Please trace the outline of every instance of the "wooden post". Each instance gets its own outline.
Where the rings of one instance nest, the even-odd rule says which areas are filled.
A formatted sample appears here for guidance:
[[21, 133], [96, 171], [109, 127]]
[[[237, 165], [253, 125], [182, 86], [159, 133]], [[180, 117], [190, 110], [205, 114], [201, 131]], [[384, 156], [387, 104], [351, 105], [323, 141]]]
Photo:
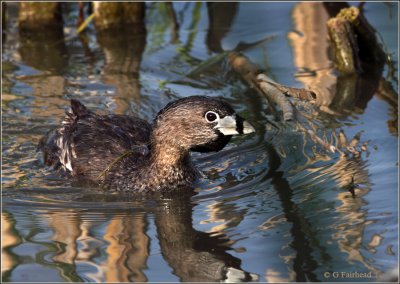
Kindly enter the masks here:
[[337, 17], [347, 20], [353, 27], [357, 37], [358, 44], [360, 47], [359, 56], [362, 61], [375, 62], [380, 63], [386, 59], [386, 55], [377, 39], [376, 35], [376, 31], [369, 23], [357, 7], [351, 7], [349, 8], [341, 10]]
[[375, 31], [356, 7], [349, 7], [341, 10], [335, 18], [331, 18], [327, 23], [330, 39], [334, 48], [335, 60], [338, 70], [343, 73], [359, 73], [362, 71], [361, 64], [364, 68], [366, 63], [373, 63], [378, 66], [384, 63], [387, 57], [381, 45], [377, 39]]
[[144, 18], [145, 14], [145, 2], [100, 2], [94, 1], [93, 5], [95, 16], [95, 26], [98, 31], [117, 28], [118, 29], [127, 26], [131, 27], [133, 23], [134, 24], [143, 23]]
[[340, 72], [345, 73], [359, 73], [361, 70], [361, 66], [358, 55], [358, 46], [356, 41], [355, 36], [350, 23], [342, 18], [331, 18], [327, 23], [329, 36], [331, 40], [334, 52], [336, 67]]
[[62, 21], [61, 6], [61, 2], [20, 2], [19, 5], [19, 18], [18, 18], [20, 30], [33, 30], [46, 28], [53, 27], [62, 27], [63, 22]]

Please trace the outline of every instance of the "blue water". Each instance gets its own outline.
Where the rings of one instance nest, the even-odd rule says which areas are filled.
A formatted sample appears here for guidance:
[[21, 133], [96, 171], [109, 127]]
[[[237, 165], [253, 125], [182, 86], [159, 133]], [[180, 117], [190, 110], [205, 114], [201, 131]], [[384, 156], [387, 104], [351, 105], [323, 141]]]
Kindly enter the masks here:
[[[294, 126], [281, 123], [279, 131], [266, 126], [270, 115], [266, 100], [247, 85], [222, 61], [212, 61], [222, 52], [236, 49], [241, 42], [249, 45], [263, 39], [267, 40], [242, 50], [243, 54], [261, 66], [268, 75], [280, 83], [295, 87], [331, 86], [320, 95], [328, 97], [345, 84], [338, 77], [327, 54], [325, 37], [311, 37], [317, 22], [306, 23], [315, 13], [296, 18], [297, 9], [322, 9], [319, 2], [305, 8], [298, 3], [239, 3], [235, 6], [207, 9], [206, 3], [182, 2], [173, 4], [179, 27], [176, 31], [164, 3], [146, 3], [145, 34], [99, 39], [92, 24], [80, 39], [76, 37], [58, 44], [20, 35], [16, 20], [16, 4], [9, 4], [7, 30], [2, 56], [3, 77], [2, 88], [2, 280], [14, 282], [54, 282], [73, 281], [96, 282], [219, 281], [227, 277], [265, 282], [306, 281], [375, 281], [378, 275], [398, 266], [398, 176], [397, 79], [388, 76], [390, 69], [386, 65], [376, 83], [382, 78], [395, 92], [374, 89], [368, 100], [356, 97], [341, 106], [339, 116], [327, 114], [305, 103], [303, 109], [312, 109], [306, 120], [311, 122], [319, 136], [329, 139], [342, 128], [349, 140], [361, 130], [361, 144], [369, 140], [368, 151], [356, 157], [327, 152]], [[256, 127], [256, 134], [234, 138], [222, 152], [207, 154], [193, 153], [194, 161], [203, 174], [195, 186], [196, 195], [192, 197], [141, 200], [106, 194], [95, 189], [78, 187], [42, 166], [35, 146], [47, 130], [58, 125], [72, 97], [101, 113], [135, 114], [150, 121], [163, 106], [172, 100], [191, 95], [206, 95], [223, 98]], [[364, 7], [367, 20], [379, 32], [398, 69], [398, 4], [367, 3]], [[76, 31], [77, 3], [66, 5], [64, 34], [68, 38]], [[311, 43], [321, 47], [319, 57], [298, 45], [307, 35]], [[351, 177], [355, 177], [355, 197], [346, 189]], [[316, 76], [298, 77], [305, 67], [316, 72]], [[342, 276], [341, 272], [364, 273], [369, 276]], [[314, 55], [327, 61], [313, 62]], [[209, 13], [213, 13], [215, 22], [211, 23]], [[303, 36], [294, 41], [294, 34]], [[214, 40], [207, 40], [213, 34]]]

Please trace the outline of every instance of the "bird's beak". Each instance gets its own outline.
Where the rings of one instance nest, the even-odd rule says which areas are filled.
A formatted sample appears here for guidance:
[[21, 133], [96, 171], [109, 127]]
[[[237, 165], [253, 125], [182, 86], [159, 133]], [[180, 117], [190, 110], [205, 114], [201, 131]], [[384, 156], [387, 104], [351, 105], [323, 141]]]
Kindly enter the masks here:
[[232, 135], [247, 134], [255, 132], [255, 130], [253, 126], [238, 115], [234, 115], [230, 116], [226, 116], [218, 121], [217, 125], [213, 128], [219, 130], [222, 134], [227, 135]]

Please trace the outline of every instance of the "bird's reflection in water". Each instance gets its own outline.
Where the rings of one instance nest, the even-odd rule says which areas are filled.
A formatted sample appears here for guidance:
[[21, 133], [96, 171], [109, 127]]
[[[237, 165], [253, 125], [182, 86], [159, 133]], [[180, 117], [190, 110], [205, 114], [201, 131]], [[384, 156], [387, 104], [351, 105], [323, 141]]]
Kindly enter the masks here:
[[229, 245], [231, 242], [227, 236], [222, 234], [211, 234], [195, 230], [192, 225], [192, 212], [193, 208], [187, 198], [181, 198], [179, 199], [171, 199], [164, 208], [158, 207], [155, 220], [162, 253], [164, 257], [181, 281], [190, 282], [218, 281], [223, 280], [234, 281], [246, 281], [255, 280], [256, 276], [244, 271], [240, 268], [241, 260], [226, 252], [231, 249]]
[[[78, 275], [91, 281], [122, 282], [143, 282], [149, 280], [146, 275], [147, 262], [150, 255], [150, 238], [148, 232], [150, 219], [154, 216], [157, 236], [162, 256], [179, 279], [186, 282], [246, 281], [257, 280], [258, 276], [241, 270], [241, 260], [227, 252], [231, 249], [232, 241], [224, 234], [207, 233], [195, 230], [192, 223], [193, 202], [190, 194], [168, 197], [155, 197], [150, 200], [132, 200], [132, 197], [119, 195], [107, 196], [108, 202], [114, 202], [119, 209], [100, 209], [105, 200], [98, 200], [98, 194], [82, 198], [76, 202], [91, 201], [90, 205], [98, 204], [97, 208], [75, 209], [60, 211], [47, 211], [44, 215], [52, 232], [52, 241], [56, 243], [57, 251], [52, 257], [55, 262], [75, 265], [77, 271], [84, 270], [85, 275]], [[124, 209], [119, 206], [125, 202], [129, 207]]]

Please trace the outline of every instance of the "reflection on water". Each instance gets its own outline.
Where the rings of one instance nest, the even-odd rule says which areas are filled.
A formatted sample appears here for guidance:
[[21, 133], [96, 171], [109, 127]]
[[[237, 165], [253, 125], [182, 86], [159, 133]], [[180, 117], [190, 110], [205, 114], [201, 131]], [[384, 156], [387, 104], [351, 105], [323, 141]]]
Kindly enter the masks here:
[[333, 9], [323, 3], [311, 3], [304, 2], [295, 5], [293, 12], [294, 27], [295, 31], [289, 33], [288, 37], [292, 45], [295, 54], [294, 59], [296, 67], [304, 72], [298, 72], [297, 80], [301, 82], [317, 94], [317, 99], [316, 104], [323, 111], [333, 114], [338, 114], [343, 113], [348, 114], [354, 111], [361, 111], [365, 109], [369, 100], [371, 99], [377, 90], [381, 80], [384, 62], [373, 64], [369, 63], [363, 65], [364, 71], [362, 75], [344, 75], [336, 76], [334, 68], [334, 64], [331, 59], [329, 48], [328, 35], [326, 23]]
[[324, 7], [323, 3], [311, 2], [303, 2], [294, 6], [292, 14], [294, 26], [294, 31], [289, 32], [288, 37], [293, 48], [295, 65], [302, 72], [298, 72], [296, 78], [305, 86], [312, 89], [317, 95], [317, 103], [321, 105], [328, 105], [333, 101], [329, 94], [335, 94], [334, 90], [336, 81], [336, 77], [333, 73], [333, 65], [328, 56], [329, 43], [327, 39], [327, 28], [325, 23], [330, 18]]
[[16, 222], [12, 218], [12, 216], [6, 212], [2, 212], [1, 217], [2, 231], [1, 229], [2, 239], [1, 245], [2, 247], [2, 264], [1, 266], [2, 274], [12, 270], [17, 264], [15, 257], [10, 251], [11, 248], [21, 243], [21, 238], [16, 234], [14, 226]]
[[[150, 254], [150, 238], [147, 233], [150, 221], [155, 223], [161, 253], [180, 280], [193, 282], [210, 281], [215, 282], [226, 279], [232, 270], [237, 280], [253, 280], [257, 277], [242, 270], [240, 266], [241, 260], [228, 253], [231, 243], [228, 236], [221, 233], [215, 234], [198, 231], [193, 228], [192, 221], [192, 203], [189, 195], [170, 199], [153, 200], [153, 204], [149, 206], [148, 201], [138, 202], [133, 209], [120, 209], [98, 210], [92, 202], [87, 205], [95, 207], [84, 210], [76, 208], [63, 210], [55, 209], [33, 209], [31, 218], [25, 221], [28, 227], [20, 231], [7, 211], [1, 216], [5, 225], [2, 230], [6, 237], [3, 243], [4, 255], [3, 272], [11, 271], [18, 263], [13, 259], [14, 253], [10, 253], [10, 249], [22, 244], [21, 239], [36, 245], [37, 253], [40, 254], [39, 264], [46, 266], [51, 264], [61, 270], [62, 278], [69, 280], [79, 279], [77, 272], [84, 273], [84, 280], [100, 282], [143, 282], [148, 280], [145, 272]], [[17, 206], [13, 210], [15, 215], [23, 220], [25, 214], [22, 207]], [[40, 225], [40, 230], [31, 224]], [[76, 268], [71, 271], [71, 266]]]
[[139, 80], [140, 66], [146, 42], [146, 28], [143, 21], [121, 29], [101, 32], [97, 35], [97, 39], [104, 53], [105, 64], [102, 68], [102, 75], [101, 79], [104, 83], [115, 87], [116, 96], [114, 98], [115, 106], [115, 113], [124, 114], [129, 108], [128, 102], [140, 98], [140, 84]]
[[[78, 4], [69, 4], [65, 19], [68, 28], [45, 37], [20, 33], [15, 22], [16, 5], [10, 5], [6, 41], [3, 46], [3, 85], [2, 102], [3, 122], [2, 198], [2, 279], [6, 281], [85, 281], [89, 282], [206, 281], [354, 281], [323, 276], [325, 272], [372, 272], [374, 279], [355, 279], [359, 281], [374, 281], [376, 276], [398, 265], [397, 228], [397, 102], [395, 82], [381, 78], [384, 71], [382, 65], [366, 75], [352, 78], [336, 76], [330, 60], [324, 22], [335, 8], [317, 3], [151, 3], [147, 4], [145, 21], [134, 28], [118, 32], [97, 34], [91, 25], [79, 38], [63, 41], [73, 33]], [[99, 189], [82, 188], [43, 168], [36, 154], [36, 145], [43, 134], [59, 123], [71, 97], [78, 98], [92, 108], [104, 112], [136, 114], [149, 120], [168, 102], [176, 98], [199, 95], [222, 96], [257, 127], [256, 136], [236, 137], [222, 152], [192, 155], [203, 174], [196, 186], [196, 192], [169, 197], [156, 197], [145, 200], [119, 194], [106, 194]], [[266, 131], [266, 102], [226, 69], [222, 62], [198, 69], [202, 62], [242, 42], [259, 42], [243, 52], [283, 83], [311, 88], [318, 94], [316, 106], [326, 113], [322, 116], [309, 116], [311, 127], [325, 139], [342, 150], [334, 154], [328, 154], [305, 136], [289, 128]], [[367, 16], [381, 33], [384, 40], [393, 38], [397, 31], [385, 5], [367, 3]], [[361, 139], [348, 139], [344, 144], [342, 132], [350, 138], [362, 131]], [[397, 45], [389, 40], [388, 51], [397, 50]], [[276, 34], [272, 41], [259, 41]], [[185, 77], [196, 69], [196, 76]]]

